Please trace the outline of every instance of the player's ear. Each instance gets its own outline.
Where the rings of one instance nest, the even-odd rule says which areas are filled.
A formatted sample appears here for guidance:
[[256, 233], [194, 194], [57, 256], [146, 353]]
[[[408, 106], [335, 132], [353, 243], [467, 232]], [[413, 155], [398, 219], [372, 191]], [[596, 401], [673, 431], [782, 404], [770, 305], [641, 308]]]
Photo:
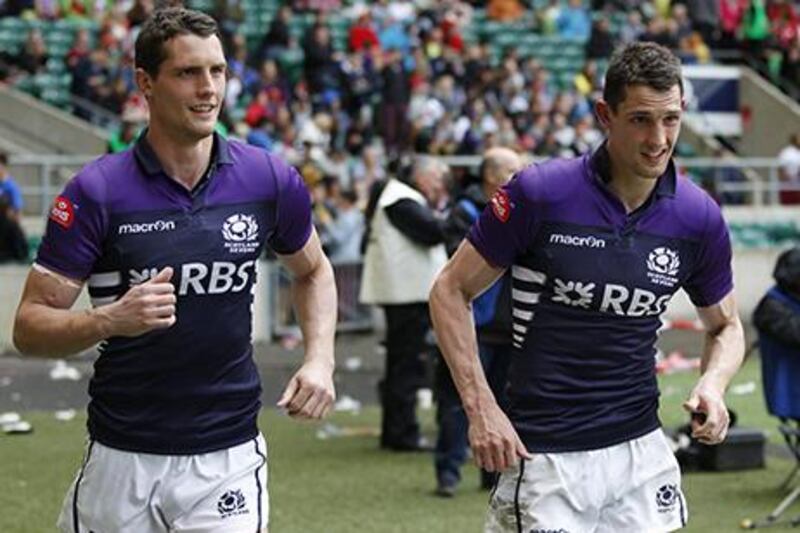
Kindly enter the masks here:
[[137, 86], [139, 90], [145, 98], [149, 100], [150, 94], [151, 94], [152, 80], [151, 76], [142, 68], [137, 68], [135, 71], [135, 77]]
[[610, 118], [611, 110], [609, 105], [604, 99], [599, 99], [595, 105], [595, 112], [598, 122], [602, 127], [604, 129], [608, 129], [610, 122]]

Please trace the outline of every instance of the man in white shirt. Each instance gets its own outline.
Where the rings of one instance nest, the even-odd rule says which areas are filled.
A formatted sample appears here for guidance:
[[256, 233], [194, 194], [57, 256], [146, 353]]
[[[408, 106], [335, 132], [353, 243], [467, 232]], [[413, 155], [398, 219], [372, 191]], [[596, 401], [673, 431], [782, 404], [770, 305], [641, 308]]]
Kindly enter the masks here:
[[[780, 177], [781, 183], [780, 198], [781, 204], [800, 204], [800, 133], [795, 133], [790, 136], [789, 144], [780, 151], [778, 158], [781, 165], [780, 170]], [[793, 187], [793, 189], [785, 190], [786, 186]]]

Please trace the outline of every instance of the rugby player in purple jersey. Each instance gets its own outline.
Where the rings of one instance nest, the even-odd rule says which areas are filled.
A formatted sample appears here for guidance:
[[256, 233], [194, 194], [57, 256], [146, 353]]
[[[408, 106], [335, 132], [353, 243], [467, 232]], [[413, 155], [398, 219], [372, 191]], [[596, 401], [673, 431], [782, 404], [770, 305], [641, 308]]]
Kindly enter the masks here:
[[[653, 43], [632, 43], [617, 51], [609, 62], [602, 99], [595, 110], [608, 138], [593, 152], [574, 159], [556, 159], [521, 170], [493, 199], [436, 282], [429, 301], [437, 336], [468, 415], [470, 443], [478, 466], [502, 473], [492, 496], [485, 526], [486, 532], [517, 531], [619, 532], [676, 530], [684, 526], [689, 512], [680, 486], [680, 469], [660, 429], [654, 346], [666, 304], [678, 289], [686, 290], [707, 330], [700, 377], [683, 407], [702, 416], [693, 417], [693, 435], [704, 443], [715, 444], [724, 440], [729, 422], [723, 395], [743, 359], [744, 339], [733, 291], [730, 239], [719, 207], [706, 193], [678, 173], [671, 159], [684, 108], [680, 63], [670, 51]], [[469, 302], [508, 270], [512, 272], [513, 355], [509, 374], [507, 414], [499, 409], [480, 366]]]
[[[150, 107], [149, 124], [132, 149], [92, 161], [71, 180], [53, 204], [43, 242], [24, 289], [15, 324], [14, 340], [21, 352], [41, 356], [65, 356], [101, 344], [89, 388], [88, 425], [89, 440], [85, 458], [65, 500], [58, 525], [63, 532], [212, 532], [267, 531], [267, 446], [257, 427], [261, 388], [251, 346], [252, 296], [258, 258], [269, 245], [294, 277], [294, 300], [305, 343], [305, 361], [289, 382], [278, 403], [294, 417], [315, 419], [324, 416], [333, 405], [333, 346], [336, 317], [336, 296], [333, 273], [311, 224], [310, 196], [296, 170], [262, 150], [226, 139], [214, 132], [226, 85], [226, 61], [215, 21], [207, 15], [181, 8], [157, 10], [143, 26], [136, 40], [136, 80]], [[70, 309], [86, 284], [94, 308], [87, 310]]]

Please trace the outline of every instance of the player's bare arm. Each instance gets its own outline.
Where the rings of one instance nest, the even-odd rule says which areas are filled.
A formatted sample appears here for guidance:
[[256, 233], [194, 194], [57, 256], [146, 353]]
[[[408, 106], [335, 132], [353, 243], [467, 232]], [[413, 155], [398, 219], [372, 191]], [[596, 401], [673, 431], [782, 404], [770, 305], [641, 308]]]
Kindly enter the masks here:
[[305, 245], [295, 254], [280, 256], [280, 260], [293, 276], [292, 296], [302, 332], [305, 351], [304, 364], [290, 380], [278, 403], [279, 407], [285, 407], [290, 415], [295, 417], [317, 419], [324, 417], [330, 410], [335, 399], [333, 380], [334, 360], [334, 339], [337, 316], [337, 297], [332, 267], [323, 252], [317, 233], [313, 231]]
[[173, 270], [169, 267], [165, 268], [149, 281], [131, 289], [119, 300], [106, 306], [85, 310], [70, 310], [82, 290], [83, 282], [70, 279], [41, 267], [35, 266], [29, 273], [17, 312], [14, 328], [14, 343], [22, 353], [48, 357], [60, 357], [82, 351], [111, 336], [137, 336], [154, 329], [166, 328], [175, 323], [175, 301], [174, 287], [170, 282]]
[[489, 287], [503, 274], [504, 270], [490, 265], [468, 241], [464, 241], [439, 275], [431, 292], [430, 301], [430, 311], [438, 342], [457, 388], [469, 420], [469, 439], [477, 465], [489, 471], [501, 471], [517, 463], [518, 459], [531, 457], [508, 419], [498, 405], [489, 387], [478, 356], [477, 342], [470, 303], [478, 295]]
[[683, 407], [692, 412], [700, 412], [705, 414], [705, 421], [693, 420], [692, 425], [694, 437], [707, 444], [716, 444], [724, 440], [728, 429], [729, 417], [724, 401], [725, 390], [742, 363], [745, 347], [743, 328], [738, 313], [737, 306], [733, 291], [717, 304], [697, 309], [698, 314], [706, 330], [704, 347], [701, 364], [701, 377]]

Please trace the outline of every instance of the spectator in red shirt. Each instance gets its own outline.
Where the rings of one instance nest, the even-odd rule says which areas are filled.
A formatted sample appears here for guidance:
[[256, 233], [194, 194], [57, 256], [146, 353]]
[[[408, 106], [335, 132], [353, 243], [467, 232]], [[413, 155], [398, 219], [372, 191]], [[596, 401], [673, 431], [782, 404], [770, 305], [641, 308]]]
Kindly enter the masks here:
[[771, 26], [773, 35], [782, 48], [787, 49], [797, 40], [800, 21], [792, 3], [785, 0], [775, 0], [767, 6], [767, 13]]
[[728, 49], [733, 49], [738, 48], [739, 44], [737, 38], [737, 34], [741, 25], [745, 10], [747, 7], [747, 0], [720, 0], [720, 14], [721, 36], [719, 43], [720, 47]]
[[376, 33], [371, 22], [369, 12], [365, 11], [359, 15], [355, 23], [350, 27], [349, 34], [349, 46], [352, 51], [359, 51], [374, 47], [379, 48], [380, 44]]

